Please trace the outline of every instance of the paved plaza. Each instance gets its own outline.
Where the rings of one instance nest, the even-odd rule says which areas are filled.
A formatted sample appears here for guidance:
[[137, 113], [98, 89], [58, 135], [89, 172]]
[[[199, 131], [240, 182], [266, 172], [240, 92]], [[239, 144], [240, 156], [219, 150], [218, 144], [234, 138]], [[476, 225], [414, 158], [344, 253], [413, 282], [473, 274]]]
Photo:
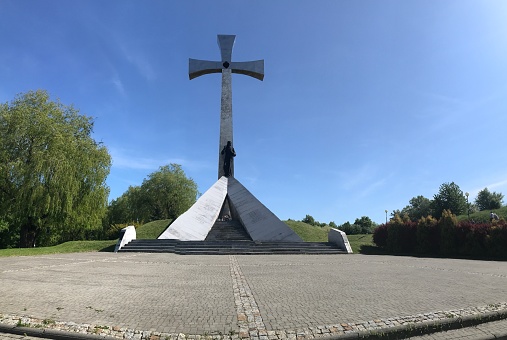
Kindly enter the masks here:
[[507, 262], [386, 256], [348, 255], [184, 256], [173, 254], [153, 254], [76, 253], [39, 256], [0, 258], [0, 323], [7, 324], [16, 322], [29, 326], [38, 321], [48, 327], [58, 326], [64, 330], [108, 335], [140, 338], [147, 334], [160, 338], [168, 334], [191, 336], [210, 335], [238, 338], [278, 339], [288, 337], [338, 336], [349, 331], [364, 331], [372, 328], [396, 326], [407, 320], [431, 320], [507, 309]]

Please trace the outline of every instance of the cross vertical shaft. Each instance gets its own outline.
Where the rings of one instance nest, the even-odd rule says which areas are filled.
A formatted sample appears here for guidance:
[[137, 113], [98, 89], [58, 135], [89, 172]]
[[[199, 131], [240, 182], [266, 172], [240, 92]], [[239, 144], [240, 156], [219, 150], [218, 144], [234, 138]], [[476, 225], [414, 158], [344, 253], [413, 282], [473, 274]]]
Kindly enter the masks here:
[[[224, 69], [222, 72], [222, 80], [221, 103], [220, 128], [219, 145], [218, 175], [218, 179], [225, 175], [225, 171], [223, 166], [225, 161], [225, 153], [221, 152], [224, 146], [230, 141], [233, 146], [233, 131], [232, 108], [232, 75], [230, 69]], [[234, 176], [234, 162], [231, 158], [230, 169], [230, 176]]]
[[[189, 59], [189, 78], [193, 79], [205, 74], [216, 73], [222, 73], [221, 104], [220, 127], [218, 167], [218, 177], [219, 179], [226, 174], [224, 169], [224, 165], [226, 156], [222, 151], [229, 141], [233, 144], [232, 104], [232, 73], [237, 73], [250, 76], [260, 80], [264, 79], [264, 61], [260, 60], [247, 62], [231, 62], [233, 44], [236, 36], [232, 35], [218, 35], [218, 43], [221, 53], [221, 61], [207, 61], [203, 60]], [[229, 169], [229, 176], [234, 176], [234, 163], [231, 158]]]

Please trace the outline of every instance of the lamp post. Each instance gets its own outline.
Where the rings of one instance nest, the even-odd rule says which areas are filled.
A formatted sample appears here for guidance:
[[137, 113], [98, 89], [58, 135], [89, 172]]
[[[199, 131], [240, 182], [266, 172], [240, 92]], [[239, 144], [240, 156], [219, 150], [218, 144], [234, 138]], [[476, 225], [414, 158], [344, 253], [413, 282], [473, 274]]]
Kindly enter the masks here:
[[386, 225], [387, 223], [387, 215], [388, 211], [386, 208], [385, 212], [386, 216]]
[[470, 210], [469, 204], [468, 197], [469, 199], [469, 194], [467, 191], [465, 194], [467, 202], [467, 217], [469, 221], [470, 217], [469, 219]]

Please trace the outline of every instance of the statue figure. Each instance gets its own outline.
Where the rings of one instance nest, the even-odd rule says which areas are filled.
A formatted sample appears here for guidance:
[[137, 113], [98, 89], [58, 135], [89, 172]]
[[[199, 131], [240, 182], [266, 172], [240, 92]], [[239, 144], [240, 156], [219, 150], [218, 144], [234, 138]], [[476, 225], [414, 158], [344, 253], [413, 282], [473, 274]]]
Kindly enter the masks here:
[[232, 166], [231, 168], [231, 163], [233, 159], [236, 155], [235, 151], [232, 145], [231, 141], [228, 141], [226, 147], [225, 145], [223, 149], [221, 152], [222, 155], [224, 155], [224, 162], [223, 166], [224, 172], [225, 177], [234, 176], [231, 172]]

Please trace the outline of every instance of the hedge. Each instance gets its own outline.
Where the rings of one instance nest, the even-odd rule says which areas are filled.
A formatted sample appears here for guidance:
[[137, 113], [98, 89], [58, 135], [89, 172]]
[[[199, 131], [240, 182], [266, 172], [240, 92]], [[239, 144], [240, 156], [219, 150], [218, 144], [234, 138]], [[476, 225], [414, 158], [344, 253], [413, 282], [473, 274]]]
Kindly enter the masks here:
[[377, 246], [393, 253], [465, 257], [473, 257], [507, 259], [507, 224], [505, 220], [494, 221], [490, 223], [475, 223], [468, 221], [458, 222], [455, 216], [448, 211], [444, 211], [442, 217], [438, 220], [430, 216], [422, 218], [416, 223], [396, 216], [388, 223], [380, 225], [374, 230], [373, 241]]

